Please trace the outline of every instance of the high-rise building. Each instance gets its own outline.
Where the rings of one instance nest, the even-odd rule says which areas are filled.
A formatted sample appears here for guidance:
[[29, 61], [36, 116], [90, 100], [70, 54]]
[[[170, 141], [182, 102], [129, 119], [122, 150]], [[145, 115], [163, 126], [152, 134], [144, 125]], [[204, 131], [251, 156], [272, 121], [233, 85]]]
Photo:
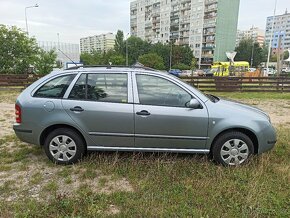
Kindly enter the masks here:
[[130, 7], [131, 15], [130, 25], [131, 27], [131, 35], [137, 36], [143, 39], [154, 43], [159, 42], [166, 43], [170, 42], [181, 45], [189, 45], [192, 50], [194, 55], [199, 61], [199, 65], [209, 65], [214, 61], [227, 61], [226, 52], [234, 50], [236, 37], [239, 6], [240, 0], [152, 0], [137, 0], [132, 2]]
[[[266, 27], [265, 36], [265, 41], [268, 46], [271, 38], [272, 38], [271, 45], [273, 54], [276, 54], [279, 46], [281, 50], [286, 49], [290, 49], [290, 13], [287, 12], [287, 9], [284, 14], [280, 15], [273, 16], [267, 17]], [[273, 25], [273, 30], [272, 28]]]
[[112, 33], [106, 33], [108, 34], [103, 34], [99, 35], [91, 36], [83, 38], [80, 39], [80, 47], [81, 53], [90, 53], [94, 51], [99, 51], [104, 52], [114, 48], [115, 42], [115, 35]]
[[79, 63], [80, 61], [80, 57], [79, 44], [67, 43], [62, 42], [44, 41], [38, 41], [38, 46], [42, 48], [42, 49], [46, 51], [55, 50], [55, 51], [57, 55], [57, 61], [59, 61], [65, 68], [65, 64], [71, 62]]
[[259, 43], [260, 46], [264, 46], [263, 45], [265, 41], [265, 31], [257, 27], [253, 27], [248, 30], [238, 30], [237, 33], [236, 42], [236, 46], [238, 46], [239, 42], [243, 39], [253, 39], [255, 43], [256, 42]]

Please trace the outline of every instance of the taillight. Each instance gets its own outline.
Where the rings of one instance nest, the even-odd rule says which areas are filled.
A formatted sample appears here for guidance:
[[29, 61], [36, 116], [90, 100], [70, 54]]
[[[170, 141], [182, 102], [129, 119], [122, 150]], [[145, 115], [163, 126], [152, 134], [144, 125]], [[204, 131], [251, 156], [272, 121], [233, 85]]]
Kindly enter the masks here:
[[17, 123], [21, 123], [21, 107], [20, 106], [16, 104], [15, 107], [16, 122]]

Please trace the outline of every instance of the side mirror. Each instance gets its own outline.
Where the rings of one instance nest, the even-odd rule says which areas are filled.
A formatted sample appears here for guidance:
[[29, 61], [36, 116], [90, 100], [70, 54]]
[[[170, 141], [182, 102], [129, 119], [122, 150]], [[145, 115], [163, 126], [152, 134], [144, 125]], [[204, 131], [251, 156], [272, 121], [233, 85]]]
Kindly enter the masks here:
[[199, 101], [193, 98], [194, 99], [192, 99], [188, 102], [186, 106], [189, 108], [196, 109], [201, 109], [202, 107], [202, 106], [199, 102]]

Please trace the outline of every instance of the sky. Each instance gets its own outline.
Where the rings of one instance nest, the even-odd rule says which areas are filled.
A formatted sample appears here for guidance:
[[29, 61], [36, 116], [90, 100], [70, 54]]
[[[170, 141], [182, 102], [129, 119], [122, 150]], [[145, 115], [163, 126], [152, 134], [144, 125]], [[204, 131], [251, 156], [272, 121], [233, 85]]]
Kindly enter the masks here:
[[[0, 0], [0, 24], [13, 25], [17, 26], [25, 31], [25, 7], [34, 5], [37, 3], [40, 7], [27, 9], [28, 28], [30, 36], [35, 36], [38, 41], [58, 41], [57, 33], [61, 42], [75, 43], [79, 43], [79, 38], [109, 32], [116, 33], [119, 28], [125, 32], [123, 33], [128, 33], [130, 29], [130, 4], [131, 0]], [[266, 16], [273, 16], [274, 10], [275, 0], [240, 0], [240, 6], [238, 28], [243, 30], [248, 29], [253, 25], [265, 30], [266, 20]], [[287, 6], [290, 12], [290, 7], [289, 0], [278, 0], [276, 14], [284, 14]]]

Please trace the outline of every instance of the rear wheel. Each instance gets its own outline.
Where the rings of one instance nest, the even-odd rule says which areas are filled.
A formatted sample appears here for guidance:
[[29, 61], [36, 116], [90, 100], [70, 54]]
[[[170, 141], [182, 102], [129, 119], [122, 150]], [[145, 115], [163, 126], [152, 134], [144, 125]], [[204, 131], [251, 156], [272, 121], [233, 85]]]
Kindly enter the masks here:
[[238, 132], [228, 132], [224, 134], [223, 134], [214, 142], [212, 150], [212, 154], [215, 161], [225, 166], [238, 166], [247, 163], [254, 151], [254, 148], [252, 140], [246, 135], [244, 133]]
[[65, 128], [60, 128], [51, 132], [47, 137], [44, 144], [44, 147], [46, 154], [51, 161], [58, 164], [70, 164], [75, 163], [80, 160], [85, 152], [85, 144], [81, 136], [75, 131], [71, 129]]

